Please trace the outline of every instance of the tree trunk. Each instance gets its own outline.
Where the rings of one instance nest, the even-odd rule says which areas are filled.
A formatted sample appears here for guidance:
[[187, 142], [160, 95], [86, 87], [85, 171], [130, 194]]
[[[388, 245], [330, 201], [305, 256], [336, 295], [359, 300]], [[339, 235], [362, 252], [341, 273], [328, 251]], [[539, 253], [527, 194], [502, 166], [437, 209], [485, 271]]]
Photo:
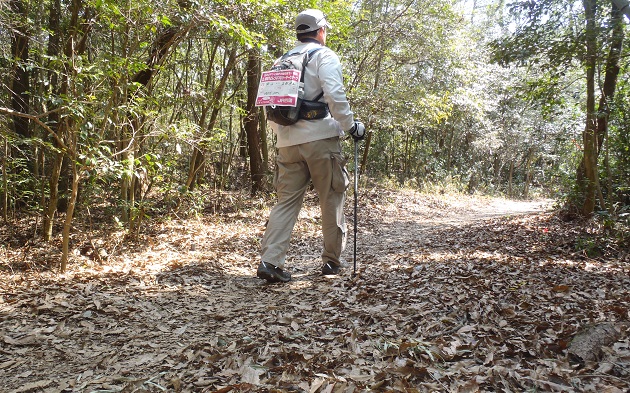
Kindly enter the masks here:
[[140, 71], [133, 77], [132, 81], [139, 84], [145, 88], [157, 71], [157, 68], [162, 62], [175, 42], [181, 29], [179, 26], [171, 26], [160, 33], [152, 45], [149, 57], [146, 62], [146, 67]]
[[249, 158], [251, 183], [252, 184], [251, 191], [252, 196], [257, 194], [263, 187], [264, 170], [263, 169], [258, 128], [258, 108], [255, 104], [260, 76], [260, 58], [257, 49], [250, 49], [247, 66], [247, 93], [246, 116], [244, 119], [244, 128], [247, 135], [247, 150]]
[[[367, 164], [369, 152], [371, 144], [372, 138], [372, 132], [369, 132], [373, 126], [372, 119], [373, 113], [371, 113], [367, 120], [369, 120], [365, 123], [367, 135], [365, 139], [365, 144], [360, 162], [360, 167], [359, 174], [363, 174]], [[372, 92], [373, 94], [378, 91], [380, 85], [381, 67], [383, 55], [383, 51], [378, 51], [377, 54], [376, 64], [374, 68], [375, 70], [374, 82], [372, 86]], [[387, 173], [389, 173], [388, 167], [389, 163], [386, 158], [385, 168]], [[381, 31], [381, 34], [384, 34], [386, 30], [384, 26]], [[355, 82], [358, 81], [355, 77]], [[372, 105], [369, 102], [368, 105]], [[355, 170], [359, 170], [356, 167]], [[376, 45], [376, 40], [374, 44]]]
[[[123, 149], [127, 149], [121, 159], [126, 160], [127, 170], [127, 175], [122, 177], [121, 181], [120, 192], [123, 204], [122, 218], [128, 222], [132, 218], [130, 213], [132, 212], [135, 206], [134, 175], [135, 167], [134, 162], [138, 152], [137, 134], [141, 127], [136, 114], [129, 113], [127, 124], [129, 125], [122, 130], [121, 140]], [[162, 64], [172, 48], [183, 37], [185, 33], [192, 25], [186, 27], [179, 24], [174, 24], [160, 32], [151, 46], [148, 59], [146, 61], [146, 67], [133, 76], [132, 82], [146, 90], [152, 79], [159, 70], [159, 65]], [[190, 7], [190, 3], [183, 0], [179, 0], [178, 3], [181, 8], [186, 9]], [[128, 91], [128, 100], [132, 100], [136, 91]]]
[[[70, 187], [70, 195], [66, 210], [66, 216], [62, 233], [62, 256], [60, 266], [62, 273], [66, 270], [69, 252], [69, 240], [72, 222], [78, 194], [80, 175], [78, 166], [79, 148], [78, 135], [79, 131], [76, 122], [71, 115], [61, 117], [56, 133], [59, 138], [65, 140], [67, 147], [65, 153], [70, 164], [72, 180]], [[66, 56], [65, 68], [60, 89], [62, 96], [74, 94], [74, 84], [76, 79], [77, 71], [74, 65], [74, 59], [85, 52], [87, 47], [87, 41], [92, 25], [92, 17], [87, 10], [84, 14], [84, 23], [79, 21], [79, 14], [84, 5], [82, 0], [72, 0], [72, 13], [68, 39], [66, 40], [64, 52]], [[57, 163], [60, 168], [64, 165]]]
[[77, 165], [77, 163], [73, 161], [71, 166], [72, 168], [72, 182], [71, 193], [63, 229], [62, 248], [62, 256], [60, 266], [60, 272], [66, 272], [69, 254], [69, 234], [70, 236], [72, 222], [78, 194], [79, 182], [80, 178]]
[[[28, 14], [29, 1], [20, 0], [9, 0], [8, 4], [15, 22], [10, 26], [2, 26], [10, 34], [11, 56], [11, 62], [10, 79], [7, 86], [10, 93], [11, 108], [16, 114], [12, 116], [12, 127], [15, 134], [25, 139], [31, 138], [32, 134], [29, 125], [29, 118], [18, 114], [28, 114], [30, 110], [30, 79], [31, 73], [27, 64], [29, 60], [29, 50], [30, 34]], [[10, 154], [13, 160], [18, 159], [24, 159], [29, 172], [33, 175], [35, 164], [34, 155], [29, 145], [18, 139], [17, 143], [13, 145]], [[8, 196], [5, 192], [5, 197], [8, 205]], [[19, 167], [12, 170], [20, 172]]]
[[595, 105], [595, 79], [597, 48], [595, 18], [595, 12], [596, 4], [595, 0], [583, 0], [586, 19], [586, 57], [585, 61], [587, 89], [587, 96], [586, 109], [587, 115], [585, 128], [583, 132], [584, 154], [580, 170], [583, 166], [584, 172], [583, 181], [579, 185], [583, 199], [581, 213], [585, 216], [589, 216], [593, 214], [596, 201], [596, 193], [598, 185], [597, 150], [597, 131]]
[[[45, 240], [52, 240], [53, 219], [57, 210], [67, 211], [67, 198], [59, 199], [59, 189], [68, 190], [67, 178], [62, 177], [62, 173], [66, 173], [66, 161], [63, 155], [71, 155], [70, 160], [74, 159], [73, 155], [76, 151], [76, 145], [72, 145], [75, 122], [72, 116], [63, 117], [55, 112], [50, 115], [49, 120], [53, 122], [55, 129], [54, 142], [56, 147], [61, 149], [61, 141], [65, 139], [70, 150], [62, 153], [55, 153], [55, 158], [49, 180], [50, 193], [42, 232]], [[90, 17], [86, 11], [83, 22], [79, 19], [80, 11], [84, 8], [81, 0], [72, 0], [70, 24], [65, 28], [68, 33], [63, 49], [66, 60], [62, 66], [62, 77], [59, 83], [54, 71], [51, 77], [51, 86], [57, 96], [62, 97], [69, 96], [71, 91], [70, 86], [74, 82], [72, 77], [75, 73], [72, 63], [74, 57], [83, 54], [86, 50], [88, 36], [91, 28]], [[56, 0], [51, 5], [49, 20], [49, 27], [51, 31], [49, 44], [47, 51], [52, 57], [59, 54], [62, 32], [60, 26], [60, 0]]]
[[587, 75], [587, 121], [583, 135], [584, 147], [584, 156], [578, 168], [576, 177], [578, 186], [583, 196], [582, 212], [583, 216], [590, 216], [594, 211], [597, 199], [599, 198], [602, 209], [606, 208], [599, 181], [598, 166], [598, 158], [608, 130], [608, 120], [610, 113], [609, 103], [614, 95], [619, 72], [619, 60], [624, 38], [623, 26], [621, 13], [615, 5], [612, 6], [611, 17], [612, 34], [611, 39], [611, 45], [606, 63], [604, 83], [597, 112], [595, 108], [595, 74], [597, 49], [596, 42], [595, 10], [596, 0], [583, 0], [587, 25], [586, 43], [587, 51], [586, 63]]
[[[205, 162], [205, 157], [203, 151], [196, 145], [194, 145], [190, 160], [186, 186], [189, 189], [194, 186], [193, 181], [201, 176], [197, 176], [200, 172]], [[205, 85], [204, 86], [206, 91], [210, 89], [210, 85], [214, 75], [213, 68], [214, 60], [219, 46], [217, 42], [213, 47], [210, 57], [209, 66], [206, 73]], [[212, 101], [205, 101], [201, 110], [201, 115], [198, 121], [198, 126], [200, 130], [208, 130], [206, 122], [210, 109], [213, 105]]]
[[49, 180], [50, 193], [45, 218], [43, 229], [42, 227], [44, 240], [48, 241], [52, 240], [54, 216], [57, 210], [58, 194], [58, 186], [64, 157], [62, 153], [55, 153], [55, 159], [54, 159]]
[[[208, 121], [207, 129], [211, 131], [214, 129], [221, 107], [221, 99], [230, 74], [236, 63], [236, 44], [230, 51], [228, 61], [224, 68], [224, 72], [217, 87], [214, 90], [212, 101], [212, 110], [209, 122]], [[187, 189], [192, 189], [199, 181], [198, 175], [201, 170], [201, 166], [205, 160], [203, 151], [196, 149], [193, 153], [186, 183]], [[209, 67], [213, 67], [212, 63]]]
[[[44, 206], [45, 211], [44, 222], [42, 228], [42, 235], [44, 240], [48, 241], [52, 240], [54, 216], [57, 209], [58, 199], [59, 181], [61, 170], [63, 163], [63, 154], [57, 151], [54, 155], [53, 165], [51, 168], [48, 181], [49, 183], [49, 191], [48, 204]], [[62, 32], [60, 28], [61, 7], [60, 0], [55, 0], [51, 2], [48, 27], [50, 32], [48, 39], [47, 55], [51, 58], [59, 55]], [[60, 95], [61, 89], [58, 83], [58, 75], [53, 68], [53, 62], [49, 60], [49, 81], [53, 95]], [[59, 116], [58, 112], [52, 112], [48, 117], [48, 123], [57, 125], [56, 129], [59, 130]], [[50, 135], [56, 147], [60, 148], [56, 138], [54, 138]], [[58, 106], [51, 102], [51, 110]]]
[[513, 183], [514, 165], [514, 161], [512, 160], [511, 159], [510, 163], [508, 179], [508, 195], [510, 198], [513, 197]]
[[205, 154], [199, 148], [195, 146], [192, 153], [189, 166], [188, 174], [186, 182], [186, 189], [191, 190], [196, 186], [197, 182], [198, 176], [205, 162]]
[[[623, 44], [624, 35], [623, 16], [618, 7], [613, 4], [611, 11], [611, 26], [613, 27], [611, 35], [611, 44], [606, 62], [604, 82], [602, 89], [598, 108], [597, 129], [597, 138], [598, 154], [602, 151], [604, 142], [608, 134], [608, 122], [610, 114], [610, 108], [609, 104], [613, 99], [620, 70], [619, 62]], [[606, 172], [608, 176], [607, 188], [609, 203], [609, 209], [612, 205], [612, 183], [608, 158], [608, 153], [605, 157]], [[598, 192], [602, 208], [606, 207], [605, 200], [601, 192], [601, 187], [599, 187]]]
[[371, 143], [373, 133], [372, 132], [368, 132], [367, 136], [365, 138], [365, 145], [363, 151], [363, 152], [360, 163], [360, 170], [359, 168], [355, 168], [355, 170], [359, 170], [360, 175], [364, 174], [366, 165], [367, 163], [369, 150]]
[[134, 138], [134, 132], [129, 130], [130, 126], [127, 124], [121, 128], [121, 133], [120, 137], [122, 154], [121, 157], [124, 170], [121, 179], [120, 192], [120, 196], [122, 203], [121, 218], [123, 222], [128, 223], [131, 217], [131, 197], [132, 175], [134, 168], [134, 152], [130, 145], [132, 144], [131, 139]]
[[[30, 85], [29, 81], [30, 73], [26, 64], [29, 54], [29, 41], [30, 33], [28, 27], [28, 12], [27, 3], [21, 0], [10, 0], [10, 6], [17, 19], [15, 29], [10, 29], [11, 35], [11, 53], [15, 64], [12, 71], [11, 92], [11, 106], [14, 111], [22, 113], [29, 113], [29, 95]], [[31, 137], [28, 118], [19, 116], [13, 116], [13, 125], [15, 133], [25, 138]]]
[[259, 116], [258, 116], [261, 144], [261, 150], [263, 162], [262, 161], [263, 168], [263, 172], [267, 173], [269, 168], [268, 167], [269, 157], [268, 146], [267, 129], [266, 127], [267, 125], [265, 117], [264, 110], [258, 110]]
[[611, 26], [613, 26], [611, 38], [611, 43], [605, 67], [605, 76], [598, 107], [597, 127], [598, 145], [598, 151], [601, 151], [604, 139], [607, 134], [608, 128], [608, 121], [610, 114], [610, 108], [609, 103], [611, 102], [614, 95], [620, 70], [619, 61], [623, 45], [624, 33], [624, 29], [622, 15], [617, 7], [613, 5], [611, 12]]
[[[137, 115], [129, 113], [127, 124], [121, 131], [121, 147], [124, 152], [121, 157], [126, 166], [125, 175], [122, 176], [120, 188], [120, 194], [123, 205], [121, 216], [123, 220], [133, 226], [131, 221], [135, 202], [134, 184], [135, 159], [137, 152], [137, 135], [139, 124]], [[181, 26], [172, 26], [165, 29], [158, 34], [151, 47], [149, 56], [146, 62], [146, 67], [133, 76], [132, 82], [146, 89], [162, 62], [177, 39], [181, 30]], [[128, 91], [128, 100], [132, 100], [135, 91]], [[132, 227], [129, 232], [133, 231]]]
[[534, 153], [534, 151], [531, 147], [528, 151], [527, 156], [525, 167], [525, 181], [523, 194], [523, 198], [528, 199], [529, 197], [529, 192], [530, 184], [532, 180], [532, 169], [531, 169]]
[[453, 149], [454, 141], [455, 131], [454, 127], [449, 126], [450, 132], [448, 142], [447, 163], [447, 173], [451, 174], [452, 168]]
[[3, 220], [5, 224], [8, 222], [8, 190], [7, 167], [9, 152], [9, 146], [8, 139], [4, 136], [4, 154], [2, 160], [2, 174], [3, 182], [2, 187], [3, 191], [2, 198], [2, 210]]

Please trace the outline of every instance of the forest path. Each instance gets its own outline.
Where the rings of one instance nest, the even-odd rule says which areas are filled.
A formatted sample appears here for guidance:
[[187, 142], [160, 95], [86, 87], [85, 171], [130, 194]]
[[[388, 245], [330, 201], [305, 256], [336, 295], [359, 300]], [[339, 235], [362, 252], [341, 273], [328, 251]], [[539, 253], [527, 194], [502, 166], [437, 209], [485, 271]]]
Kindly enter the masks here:
[[[255, 277], [260, 242], [269, 206], [255, 201], [249, 206], [195, 220], [166, 222], [147, 229], [137, 244], [122, 243], [115, 236], [90, 241], [107, 250], [107, 260], [96, 264], [93, 254], [75, 253], [71, 271], [61, 276], [48, 272], [0, 270], [2, 301], [0, 305], [0, 392], [300, 392], [433, 391], [458, 392], [510, 390], [623, 391], [629, 389], [630, 345], [626, 332], [630, 294], [630, 260], [590, 259], [575, 251], [575, 239], [585, 235], [545, 211], [551, 202], [525, 202], [371, 189], [362, 192], [358, 224], [358, 275], [352, 275], [352, 199], [347, 206], [349, 237], [345, 256], [350, 264], [339, 277], [320, 276], [319, 210], [313, 195], [309, 195], [295, 229], [287, 265], [295, 279], [286, 284], [268, 284]], [[567, 342], [584, 324], [602, 321], [619, 323], [620, 339], [606, 351], [606, 362], [577, 370], [567, 362]], [[46, 254], [30, 249], [24, 260]]]

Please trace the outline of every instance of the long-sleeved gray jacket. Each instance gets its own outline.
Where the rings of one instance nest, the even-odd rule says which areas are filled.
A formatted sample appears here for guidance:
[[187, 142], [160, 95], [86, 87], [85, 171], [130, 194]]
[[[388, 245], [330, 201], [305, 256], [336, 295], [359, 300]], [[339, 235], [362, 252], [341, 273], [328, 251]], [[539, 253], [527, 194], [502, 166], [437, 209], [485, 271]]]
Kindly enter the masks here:
[[[314, 53], [304, 72], [304, 98], [308, 100], [315, 99], [323, 90], [324, 94], [321, 100], [328, 104], [330, 113], [326, 118], [314, 120], [300, 120], [291, 126], [283, 126], [270, 121], [270, 125], [277, 137], [276, 147], [285, 147], [342, 135], [354, 125], [354, 117], [347, 99], [343, 82], [342, 69], [339, 57], [330, 49], [324, 46]], [[298, 41], [295, 47], [289, 52], [300, 52], [309, 51], [320, 46], [316, 43], [305, 43]]]

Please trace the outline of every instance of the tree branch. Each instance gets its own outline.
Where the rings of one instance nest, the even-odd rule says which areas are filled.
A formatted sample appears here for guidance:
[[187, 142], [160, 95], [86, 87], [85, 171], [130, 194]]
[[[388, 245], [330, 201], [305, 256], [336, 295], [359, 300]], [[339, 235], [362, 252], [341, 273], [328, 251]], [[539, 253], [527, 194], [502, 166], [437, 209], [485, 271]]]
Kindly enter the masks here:
[[63, 141], [48, 125], [43, 122], [40, 118], [45, 117], [52, 113], [59, 111], [62, 108], [56, 108], [58, 109], [48, 111], [38, 115], [33, 115], [13, 110], [9, 108], [4, 107], [0, 107], [0, 113], [6, 114], [10, 116], [15, 116], [28, 119], [33, 121], [39, 125], [51, 135], [55, 140], [58, 144], [61, 150], [68, 152], [69, 150]]

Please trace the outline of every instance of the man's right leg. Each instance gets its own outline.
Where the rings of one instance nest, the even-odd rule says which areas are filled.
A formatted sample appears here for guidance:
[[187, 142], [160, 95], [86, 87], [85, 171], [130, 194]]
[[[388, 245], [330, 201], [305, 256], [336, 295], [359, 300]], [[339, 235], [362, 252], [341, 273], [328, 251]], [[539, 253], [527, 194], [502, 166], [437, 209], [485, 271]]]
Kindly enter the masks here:
[[271, 269], [276, 268], [283, 270], [292, 231], [302, 206], [303, 198], [310, 179], [310, 174], [306, 163], [302, 161], [298, 148], [293, 146], [278, 149], [276, 176], [276, 186], [278, 201], [270, 213], [269, 220], [263, 237], [261, 258], [264, 263], [272, 265]]

